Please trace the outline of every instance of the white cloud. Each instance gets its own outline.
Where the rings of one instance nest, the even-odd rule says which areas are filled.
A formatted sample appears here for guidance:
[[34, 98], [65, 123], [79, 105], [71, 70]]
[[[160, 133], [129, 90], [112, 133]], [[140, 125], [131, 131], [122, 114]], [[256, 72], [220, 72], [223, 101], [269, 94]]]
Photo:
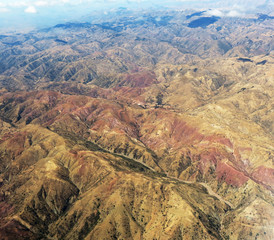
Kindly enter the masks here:
[[9, 9], [8, 8], [0, 7], [0, 13], [10, 12], [9, 11]]
[[36, 6], [40, 6], [38, 7], [45, 6], [63, 5], [65, 4], [79, 4], [83, 2], [93, 2], [94, 0], [54, 0], [0, 0], [0, 7], [4, 7], [8, 6], [13, 7], [19, 7]]
[[49, 4], [49, 2], [47, 1], [37, 1], [33, 3], [35, 4], [34, 5], [39, 7], [44, 6], [50, 5]]
[[28, 6], [28, 2], [26, 1], [15, 1], [8, 3], [8, 6], [13, 7], [23, 7]]
[[230, 10], [227, 14], [228, 17], [238, 17], [244, 15], [238, 11], [234, 10], [231, 11]]
[[222, 17], [226, 16], [229, 17], [240, 17], [245, 15], [245, 13], [244, 9], [237, 5], [236, 5], [231, 9], [224, 8], [218, 9], [211, 9], [206, 12], [206, 14], [213, 16]]
[[221, 11], [217, 9], [213, 9], [209, 10], [206, 12], [207, 14], [215, 16], [220, 17], [224, 16], [224, 13]]
[[23, 11], [26, 13], [30, 13], [34, 14], [38, 12], [37, 11], [35, 7], [34, 6], [30, 6], [28, 7]]
[[[80, 5], [85, 4], [90, 7], [93, 3], [98, 5], [101, 3], [105, 6], [110, 3], [113, 4], [117, 3], [117, 6], [127, 3], [136, 2], [136, 3], [149, 2], [155, 3], [160, 2], [166, 5], [170, 2], [167, 0], [123, 0], [0, 0], [0, 7], [2, 12], [7, 10], [3, 10], [2, 8], [12, 10], [12, 8], [26, 8], [25, 11], [32, 13], [37, 13], [36, 8], [38, 9], [44, 7], [57, 7], [68, 6], [68, 7]], [[217, 16], [227, 16], [234, 17], [238, 16], [243, 15], [244, 12], [254, 9], [258, 6], [264, 4], [268, 4], [268, 6], [273, 6], [273, 0], [229, 0], [231, 1], [223, 0], [199, 0], [201, 1], [193, 0], [171, 0], [171, 2], [176, 2], [174, 1], [182, 2], [182, 4], [187, 3], [190, 7], [192, 6], [204, 8], [213, 8], [206, 13]], [[33, 6], [30, 9], [29, 6]]]

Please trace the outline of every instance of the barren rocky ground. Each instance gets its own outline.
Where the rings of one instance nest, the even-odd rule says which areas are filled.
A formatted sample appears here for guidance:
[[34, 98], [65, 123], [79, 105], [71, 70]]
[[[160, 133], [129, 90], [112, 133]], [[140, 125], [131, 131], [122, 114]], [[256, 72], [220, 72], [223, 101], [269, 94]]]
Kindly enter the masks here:
[[211, 18], [212, 16], [190, 16], [187, 12], [173, 11], [139, 14], [126, 11], [94, 23], [68, 23], [24, 34], [0, 35], [0, 239], [227, 239], [274, 239], [273, 193], [274, 189], [273, 148], [273, 19], [250, 16], [243, 18]]

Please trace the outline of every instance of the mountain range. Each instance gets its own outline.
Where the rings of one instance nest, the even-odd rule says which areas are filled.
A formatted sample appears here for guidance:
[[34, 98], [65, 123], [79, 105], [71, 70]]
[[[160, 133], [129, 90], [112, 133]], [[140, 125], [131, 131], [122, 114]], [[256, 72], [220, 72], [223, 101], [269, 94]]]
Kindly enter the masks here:
[[93, 22], [66, 23], [22, 34], [5, 34], [0, 36], [0, 230], [0, 239], [198, 239], [274, 239], [273, 197], [274, 185], [273, 152], [273, 72], [273, 17], [269, 15], [253, 15], [242, 17], [215, 17], [203, 11], [179, 11], [169, 10], [145, 13], [121, 10]]

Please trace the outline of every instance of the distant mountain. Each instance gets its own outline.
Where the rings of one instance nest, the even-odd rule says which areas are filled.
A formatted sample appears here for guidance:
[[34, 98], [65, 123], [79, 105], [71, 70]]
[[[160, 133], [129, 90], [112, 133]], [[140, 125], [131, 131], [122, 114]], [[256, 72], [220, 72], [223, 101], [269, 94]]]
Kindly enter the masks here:
[[259, 14], [258, 19], [259, 20], [269, 20], [274, 19], [274, 16], [270, 16], [266, 14]]
[[196, 19], [192, 21], [188, 24], [188, 27], [193, 28], [195, 28], [200, 27], [205, 28], [210, 25], [216, 22], [220, 18], [212, 16], [214, 17], [203, 17]]
[[198, 11], [200, 12], [195, 12], [191, 14], [187, 15], [186, 14], [186, 19], [189, 19], [195, 16], [200, 16], [207, 11]]

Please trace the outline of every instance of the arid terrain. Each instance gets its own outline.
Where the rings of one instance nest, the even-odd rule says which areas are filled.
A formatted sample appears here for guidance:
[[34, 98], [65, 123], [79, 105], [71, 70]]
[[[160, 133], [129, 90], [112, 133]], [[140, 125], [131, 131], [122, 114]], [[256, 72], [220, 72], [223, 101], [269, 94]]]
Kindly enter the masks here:
[[273, 137], [274, 101], [273, 17], [265, 15], [252, 15], [240, 18], [210, 16], [203, 12], [183, 11], [135, 12], [120, 10], [93, 23], [67, 23], [22, 34], [0, 35], [0, 240], [27, 239], [95, 239], [173, 240], [186, 239], [253, 239], [274, 240], [274, 198]]

